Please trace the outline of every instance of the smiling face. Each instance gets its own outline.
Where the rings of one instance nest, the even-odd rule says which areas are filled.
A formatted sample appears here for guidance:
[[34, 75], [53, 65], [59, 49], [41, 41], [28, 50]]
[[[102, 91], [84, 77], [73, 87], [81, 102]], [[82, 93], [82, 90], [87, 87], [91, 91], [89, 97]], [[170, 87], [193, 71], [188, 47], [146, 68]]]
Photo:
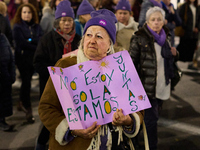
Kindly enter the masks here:
[[73, 22], [74, 24], [73, 18], [69, 17], [62, 17], [59, 23], [59, 26], [62, 32], [66, 34], [70, 33], [72, 31], [73, 27]]
[[163, 17], [161, 13], [159, 12], [154, 12], [156, 13], [152, 13], [150, 16], [148, 22], [147, 20], [147, 25], [154, 31], [158, 34], [159, 34], [164, 24]]
[[84, 37], [84, 42], [83, 47], [85, 56], [89, 59], [92, 60], [100, 60], [106, 56], [107, 56], [107, 52], [110, 47], [110, 39], [109, 35], [105, 29], [99, 26], [90, 26], [87, 30]]

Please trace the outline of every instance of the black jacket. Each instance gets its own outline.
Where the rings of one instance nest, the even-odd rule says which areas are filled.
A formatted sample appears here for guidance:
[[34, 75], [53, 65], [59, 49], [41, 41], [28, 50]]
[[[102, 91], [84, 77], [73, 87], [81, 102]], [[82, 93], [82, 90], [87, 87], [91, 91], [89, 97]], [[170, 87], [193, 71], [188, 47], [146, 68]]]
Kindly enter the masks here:
[[[191, 38], [189, 39], [193, 38], [197, 39], [198, 38], [198, 34], [196, 32], [196, 35], [193, 31], [193, 17], [192, 12], [188, 3], [185, 3], [181, 5], [179, 11], [179, 15], [182, 20], [182, 26], [185, 30], [184, 38]], [[196, 22], [195, 27], [198, 28], [199, 32], [200, 30], [200, 6], [196, 7]], [[187, 17], [185, 18], [187, 18], [186, 22], [184, 19], [185, 13], [185, 11], [187, 11], [186, 14]]]
[[9, 42], [4, 34], [0, 33], [0, 117], [6, 117], [12, 115], [12, 99], [11, 94], [12, 90], [12, 83], [16, 82], [15, 81], [15, 74], [16, 76], [15, 69], [15, 65], [14, 60]]
[[[148, 96], [151, 99], [155, 98], [155, 96], [156, 90], [155, 92], [156, 87], [157, 69], [157, 64], [156, 53], [154, 45], [154, 38], [153, 36], [148, 29], [146, 25], [145, 25], [137, 31], [132, 37], [131, 40], [130, 49], [129, 49], [133, 62], [140, 77], [141, 81]], [[169, 42], [169, 30], [165, 27], [162, 28], [165, 30], [167, 37], [166, 41], [167, 39]]]
[[13, 31], [13, 36], [15, 44], [15, 60], [17, 65], [21, 64], [22, 65], [25, 65], [20, 63], [22, 63], [23, 59], [27, 59], [27, 63], [30, 65], [32, 65], [33, 61], [33, 57], [37, 47], [37, 45], [43, 33], [43, 32], [39, 24], [32, 24], [30, 27], [28, 24], [23, 21], [20, 23], [14, 24]]
[[[33, 64], [35, 68], [35, 70], [39, 73], [40, 77], [40, 80], [44, 80], [42, 84], [46, 84], [46, 80], [47, 81], [49, 77], [49, 73], [47, 67], [50, 66], [54, 66], [59, 59], [62, 58], [64, 46], [62, 42], [62, 38], [64, 38], [58, 34], [53, 28], [51, 31], [44, 35], [41, 39], [39, 43], [36, 51], [34, 57]], [[78, 49], [79, 42], [81, 38], [78, 34], [75, 34], [75, 36], [71, 44], [72, 51]], [[40, 85], [42, 86], [44, 85]]]
[[1, 33], [4, 33], [10, 43], [11, 46], [13, 46], [13, 41], [12, 32], [8, 18], [7, 18], [0, 14], [0, 29]]

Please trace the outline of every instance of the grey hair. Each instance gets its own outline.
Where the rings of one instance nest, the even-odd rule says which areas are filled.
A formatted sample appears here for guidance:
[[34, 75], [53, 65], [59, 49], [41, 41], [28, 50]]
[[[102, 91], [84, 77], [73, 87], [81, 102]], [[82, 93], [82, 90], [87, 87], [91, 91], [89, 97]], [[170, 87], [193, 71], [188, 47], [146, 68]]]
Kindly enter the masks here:
[[146, 21], [148, 22], [150, 18], [151, 15], [156, 12], [160, 12], [162, 14], [163, 18], [163, 23], [165, 20], [165, 11], [161, 8], [157, 6], [149, 8], [147, 12], [146, 13]]
[[[116, 52], [114, 50], [114, 45], [111, 39], [110, 38], [110, 43], [111, 43], [110, 47], [107, 52], [107, 55], [110, 55]], [[84, 39], [85, 35], [83, 35], [82, 40], [81, 38], [80, 43], [78, 49], [84, 51], [83, 47]]]

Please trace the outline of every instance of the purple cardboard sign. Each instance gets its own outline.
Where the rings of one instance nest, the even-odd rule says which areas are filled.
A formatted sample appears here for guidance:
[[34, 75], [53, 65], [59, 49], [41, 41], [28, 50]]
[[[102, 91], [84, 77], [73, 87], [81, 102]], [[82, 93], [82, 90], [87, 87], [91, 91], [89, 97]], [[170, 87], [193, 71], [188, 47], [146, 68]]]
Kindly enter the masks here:
[[124, 116], [144, 109], [150, 108], [151, 106], [148, 98], [143, 87], [136, 70], [129, 55], [127, 51], [122, 51], [108, 56], [99, 61], [89, 61], [74, 65], [67, 68], [53, 67], [48, 67], [50, 75], [54, 85], [56, 91], [64, 112], [69, 124], [70, 130], [77, 129], [85, 129], [90, 126], [96, 121], [98, 125], [102, 125], [107, 123], [112, 122], [112, 117], [117, 108], [123, 110]]

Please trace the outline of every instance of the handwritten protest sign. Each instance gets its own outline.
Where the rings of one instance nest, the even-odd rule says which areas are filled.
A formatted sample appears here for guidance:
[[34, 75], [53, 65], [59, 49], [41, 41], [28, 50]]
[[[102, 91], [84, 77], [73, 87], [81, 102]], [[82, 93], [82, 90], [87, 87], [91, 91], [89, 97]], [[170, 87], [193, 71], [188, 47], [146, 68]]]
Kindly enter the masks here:
[[127, 51], [123, 51], [107, 56], [99, 61], [89, 61], [85, 62], [66, 68], [52, 67], [48, 67], [49, 72], [62, 107], [69, 124], [70, 130], [77, 129], [84, 129], [92, 125], [96, 120], [98, 125], [102, 125], [107, 123], [112, 122], [112, 117], [114, 113], [117, 109], [123, 109], [124, 116], [125, 115], [136, 112], [151, 107], [149, 100], [145, 92], [131, 59]]

